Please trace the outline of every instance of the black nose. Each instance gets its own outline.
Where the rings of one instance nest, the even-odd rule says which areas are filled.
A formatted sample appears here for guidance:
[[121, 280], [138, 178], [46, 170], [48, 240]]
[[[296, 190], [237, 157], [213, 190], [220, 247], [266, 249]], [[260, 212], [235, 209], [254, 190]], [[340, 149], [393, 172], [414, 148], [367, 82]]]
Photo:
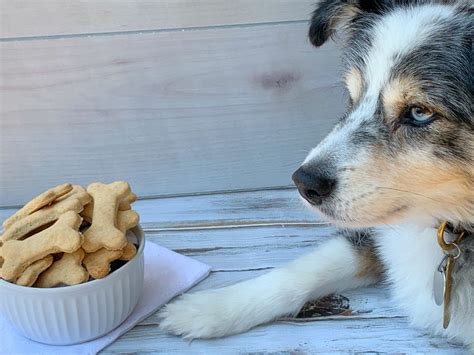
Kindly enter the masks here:
[[307, 166], [302, 166], [297, 170], [296, 170], [292, 176], [294, 182], [303, 198], [312, 204], [317, 205], [322, 204], [324, 198], [329, 197], [334, 190], [336, 185], [336, 179], [329, 176], [329, 174], [320, 170], [319, 169]]

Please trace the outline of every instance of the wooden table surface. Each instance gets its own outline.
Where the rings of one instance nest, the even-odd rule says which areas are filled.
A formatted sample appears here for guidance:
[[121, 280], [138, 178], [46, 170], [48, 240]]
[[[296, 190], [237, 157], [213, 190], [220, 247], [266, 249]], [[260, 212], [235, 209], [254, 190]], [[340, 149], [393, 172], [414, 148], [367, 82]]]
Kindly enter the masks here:
[[[141, 222], [148, 240], [154, 242], [211, 265], [213, 270], [210, 276], [190, 292], [224, 286], [260, 275], [307, 252], [331, 236], [334, 230], [304, 208], [298, 200], [295, 189], [279, 189], [248, 192], [140, 200], [133, 206], [141, 215]], [[327, 311], [328, 316], [305, 319], [283, 320], [259, 327], [243, 334], [222, 339], [190, 342], [165, 334], [159, 330], [156, 314], [151, 316], [105, 349], [102, 353], [130, 353], [135, 352], [209, 354], [225, 354], [229, 353], [252, 354], [361, 353], [430, 353], [465, 354], [468, 350], [444, 339], [429, 335], [410, 326], [406, 317], [390, 302], [388, 288], [385, 284], [377, 287], [347, 292], [335, 299], [343, 302], [342, 310]], [[10, 214], [12, 210], [2, 209], [0, 213], [0, 221]]]

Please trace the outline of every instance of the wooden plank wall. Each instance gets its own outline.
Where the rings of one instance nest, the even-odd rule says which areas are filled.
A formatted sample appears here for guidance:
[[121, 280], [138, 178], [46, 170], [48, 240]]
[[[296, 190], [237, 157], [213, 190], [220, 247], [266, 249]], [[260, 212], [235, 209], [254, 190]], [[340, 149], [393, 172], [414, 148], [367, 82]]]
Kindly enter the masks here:
[[56, 0], [41, 1], [35, 0], [0, 0], [0, 9], [2, 13], [2, 21], [0, 25], [0, 37], [4, 38], [31, 37], [93, 33], [175, 29], [199, 27], [296, 21], [303, 21], [307, 19], [316, 0], [171, 0], [76, 0], [72, 1]]
[[331, 43], [319, 49], [312, 48], [306, 38], [307, 20], [313, 8], [313, 0], [244, 0], [210, 1], [174, 0], [66, 1], [0, 0], [0, 207], [22, 204], [32, 195], [49, 186], [66, 181], [86, 184], [91, 181], [129, 180], [141, 197], [274, 187], [291, 185], [290, 175], [307, 153], [329, 130], [343, 110], [344, 96], [341, 88], [337, 48]]

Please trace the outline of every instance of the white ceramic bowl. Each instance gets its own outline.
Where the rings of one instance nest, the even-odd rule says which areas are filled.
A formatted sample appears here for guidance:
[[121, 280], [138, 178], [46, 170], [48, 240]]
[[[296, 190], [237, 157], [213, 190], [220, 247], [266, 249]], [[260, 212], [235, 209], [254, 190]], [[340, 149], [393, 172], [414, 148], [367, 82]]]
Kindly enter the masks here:
[[45, 289], [18, 286], [0, 279], [0, 313], [5, 316], [20, 333], [31, 339], [42, 343], [58, 345], [69, 345], [88, 341], [106, 334], [121, 324], [131, 313], [137, 304], [143, 290], [144, 272], [144, 249], [145, 241], [142, 229], [138, 226], [130, 231], [136, 238], [139, 244], [137, 255], [127, 263], [104, 278], [73, 286]]

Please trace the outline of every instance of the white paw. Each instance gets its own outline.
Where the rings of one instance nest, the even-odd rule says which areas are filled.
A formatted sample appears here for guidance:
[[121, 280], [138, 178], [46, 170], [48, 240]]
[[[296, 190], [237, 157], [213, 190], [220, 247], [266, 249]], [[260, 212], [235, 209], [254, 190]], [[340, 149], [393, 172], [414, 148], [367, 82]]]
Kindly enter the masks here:
[[231, 329], [232, 321], [227, 313], [230, 299], [225, 297], [233, 296], [221, 290], [214, 291], [206, 291], [193, 294], [187, 294], [180, 297], [172, 303], [167, 305], [159, 312], [160, 324], [160, 328], [167, 332], [184, 337], [188, 339], [221, 337], [235, 332]]

